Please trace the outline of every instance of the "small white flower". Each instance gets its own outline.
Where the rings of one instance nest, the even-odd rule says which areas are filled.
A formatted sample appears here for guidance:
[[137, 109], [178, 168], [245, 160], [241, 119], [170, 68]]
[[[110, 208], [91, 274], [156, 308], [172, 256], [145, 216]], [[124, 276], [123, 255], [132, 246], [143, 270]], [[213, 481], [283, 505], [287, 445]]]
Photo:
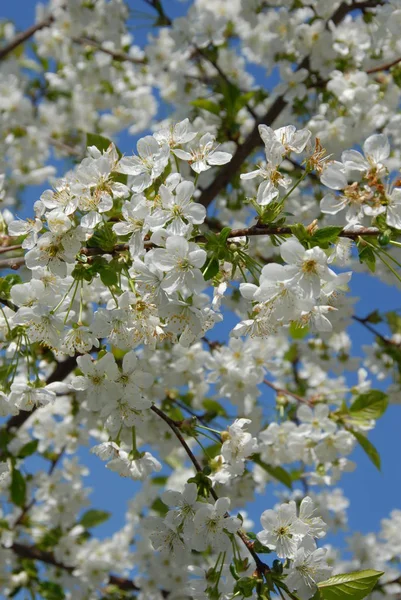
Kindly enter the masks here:
[[166, 249], [156, 249], [152, 251], [152, 259], [155, 266], [159, 269], [167, 274], [162, 282], [161, 287], [169, 294], [179, 289], [185, 288], [192, 292], [200, 292], [206, 285], [200, 269], [206, 261], [206, 252], [194, 243], [189, 242], [181, 236], [169, 236], [166, 241]]
[[215, 145], [215, 138], [211, 133], [206, 133], [200, 139], [197, 147], [189, 152], [179, 149], [173, 150], [173, 153], [179, 158], [188, 162], [192, 169], [198, 174], [209, 169], [213, 166], [226, 164], [231, 160], [232, 155], [226, 152], [218, 151]]
[[308, 531], [308, 526], [303, 523], [297, 516], [295, 502], [292, 501], [286, 504], [282, 504], [277, 510], [270, 509], [263, 512], [260, 519], [264, 530], [257, 534], [257, 538], [262, 544], [275, 551], [279, 558], [294, 558], [298, 547], [299, 543]]
[[197, 510], [194, 518], [195, 534], [192, 543], [194, 549], [200, 551], [206, 550], [210, 545], [214, 552], [225, 551], [230, 544], [230, 540], [225, 530], [231, 533], [235, 533], [241, 526], [241, 522], [238, 518], [225, 516], [230, 506], [230, 500], [224, 497], [218, 499], [214, 505], [205, 503]]

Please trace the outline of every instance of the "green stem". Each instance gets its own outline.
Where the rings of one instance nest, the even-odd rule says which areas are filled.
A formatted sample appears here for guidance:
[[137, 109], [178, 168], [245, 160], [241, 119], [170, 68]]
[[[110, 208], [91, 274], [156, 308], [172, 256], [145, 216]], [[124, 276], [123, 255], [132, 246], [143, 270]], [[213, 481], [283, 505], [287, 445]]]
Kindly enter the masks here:
[[8, 320], [3, 308], [0, 303], [0, 309], [3, 316], [5, 320], [9, 335], [10, 333], [11, 335], [11, 328]]
[[203, 429], [210, 431], [219, 435], [220, 437], [221, 435], [221, 431], [216, 430], [203, 425], [197, 424], [197, 427]]
[[285, 195], [281, 200], [280, 198], [280, 202], [283, 203], [291, 194], [305, 178], [307, 175], [308, 174], [307, 171], [304, 171], [302, 175], [297, 181]]

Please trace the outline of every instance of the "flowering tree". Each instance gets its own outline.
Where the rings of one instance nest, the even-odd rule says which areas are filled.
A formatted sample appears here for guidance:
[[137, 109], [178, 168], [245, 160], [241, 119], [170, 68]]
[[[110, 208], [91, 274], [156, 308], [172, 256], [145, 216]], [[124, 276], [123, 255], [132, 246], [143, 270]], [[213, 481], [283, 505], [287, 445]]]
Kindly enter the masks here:
[[[252, 599], [320, 600], [401, 598], [401, 510], [383, 520], [381, 533], [351, 538], [352, 557], [346, 560], [323, 540], [327, 530], [345, 526], [347, 500], [335, 483], [356, 465], [348, 458], [359, 444], [378, 469], [381, 455], [368, 438], [378, 419], [401, 392], [401, 319], [396, 312], [382, 314], [379, 301], [369, 315], [360, 315], [347, 286], [355, 270], [397, 286], [401, 283], [401, 118], [401, 51], [399, 37], [401, 9], [385, 0], [338, 1], [195, 0], [185, 16], [171, 20], [168, 1], [54, 0], [38, 7], [36, 24], [19, 34], [10, 21], [0, 24], [1, 235], [0, 286], [1, 383], [0, 488], [4, 498], [0, 516], [0, 578], [3, 597], [61, 599], [213, 600]], [[115, 474], [143, 482], [127, 513], [124, 527], [107, 540], [96, 539], [94, 527], [109, 515], [90, 505], [79, 450], [84, 444]], [[249, 519], [243, 508], [268, 487], [279, 486], [281, 501]], [[352, 354], [348, 326], [355, 320], [369, 331], [373, 339], [362, 360]], [[137, 46], [129, 28], [146, 11], [151, 33], [144, 47]], [[33, 206], [21, 207], [21, 190], [43, 183]], [[136, 152], [121, 153], [119, 140], [138, 135]], [[254, 76], [255, 64], [273, 76], [264, 85]], [[217, 334], [213, 328], [222, 321], [231, 322]], [[261, 392], [271, 387], [271, 402]], [[159, 119], [160, 104], [169, 118]], [[387, 390], [381, 380], [392, 377]]]

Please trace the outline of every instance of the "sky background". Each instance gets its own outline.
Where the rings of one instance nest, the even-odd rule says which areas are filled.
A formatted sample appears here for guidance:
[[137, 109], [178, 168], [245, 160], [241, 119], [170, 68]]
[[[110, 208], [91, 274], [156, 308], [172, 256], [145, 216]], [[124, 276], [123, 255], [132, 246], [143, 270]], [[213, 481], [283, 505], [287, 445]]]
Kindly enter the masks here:
[[[345, 549], [345, 538], [352, 530], [366, 533], [380, 530], [380, 520], [388, 516], [392, 508], [401, 508], [401, 478], [400, 474], [401, 446], [400, 426], [401, 422], [401, 404], [391, 406], [368, 437], [379, 450], [382, 460], [382, 472], [378, 472], [363, 452], [358, 448], [351, 457], [358, 464], [355, 472], [343, 475], [339, 485], [351, 502], [348, 512], [349, 533], [326, 537], [327, 542], [334, 542], [337, 547]], [[139, 484], [122, 478], [106, 469], [103, 462], [84, 449], [80, 453], [80, 460], [90, 468], [91, 474], [85, 483], [93, 489], [91, 496], [93, 507], [111, 512], [113, 517], [93, 531], [101, 537], [110, 535], [124, 525], [124, 515], [128, 501], [138, 489]], [[351, 294], [360, 298], [355, 310], [358, 316], [365, 316], [377, 307], [382, 312], [401, 308], [401, 295], [399, 290], [387, 286], [370, 276], [355, 273], [351, 281]], [[34, 22], [36, 0], [15, 0], [11, 2], [3, 0], [0, 4], [0, 18], [14, 21], [18, 30], [23, 30]], [[273, 492], [273, 486], [268, 486], [266, 494], [247, 507], [249, 517], [255, 521], [255, 531], [260, 531], [259, 516], [266, 508], [270, 508], [277, 500]], [[151, 19], [134, 14], [130, 20], [131, 30], [134, 36], [134, 43], [143, 46], [150, 31]], [[362, 356], [361, 345], [372, 343], [372, 336], [356, 322], [349, 329], [353, 342], [353, 353]], [[24, 195], [24, 204], [18, 216], [32, 215], [32, 205], [40, 196], [43, 187], [29, 189]], [[174, 0], [165, 0], [164, 5], [167, 13], [172, 18], [186, 13], [190, 3]], [[122, 152], [131, 153], [135, 149], [137, 136], [119, 135], [117, 142]], [[221, 340], [227, 336], [233, 324], [233, 320], [229, 320], [214, 330], [209, 337]], [[151, 8], [140, 0], [127, 0], [130, 7], [151, 14]], [[253, 67], [249, 70], [256, 78], [256, 83], [265, 84], [266, 78], [261, 67]], [[269, 390], [264, 392], [263, 403], [274, 407], [274, 394]], [[349, 380], [356, 384], [356, 373], [351, 373]], [[163, 116], [168, 112], [168, 107], [161, 106]]]

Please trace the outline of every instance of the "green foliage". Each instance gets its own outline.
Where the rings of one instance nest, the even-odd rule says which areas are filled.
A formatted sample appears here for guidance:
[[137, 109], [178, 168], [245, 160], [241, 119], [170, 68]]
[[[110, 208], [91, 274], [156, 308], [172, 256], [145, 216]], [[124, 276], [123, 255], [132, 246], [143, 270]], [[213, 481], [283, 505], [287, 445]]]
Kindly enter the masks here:
[[[107, 151], [109, 147], [113, 142], [107, 138], [101, 135], [94, 133], [86, 133], [86, 147], [94, 146], [101, 152]], [[117, 153], [121, 159], [122, 154], [116, 146]]]
[[375, 272], [376, 264], [376, 257], [371, 247], [367, 246], [363, 240], [359, 240], [357, 243], [357, 247], [359, 256], [360, 263], [364, 263], [368, 267], [371, 272]]
[[266, 463], [259, 457], [261, 456], [256, 454], [252, 456], [252, 460], [262, 468], [272, 477], [287, 487], [287, 488], [292, 489], [292, 478], [290, 474], [283, 468], [279, 466], [273, 466]]
[[205, 266], [203, 269], [203, 275], [206, 281], [210, 280], [211, 279], [216, 276], [219, 272], [219, 263], [218, 259], [212, 256], [205, 264]]
[[65, 595], [61, 586], [57, 583], [49, 581], [41, 581], [38, 585], [38, 590], [41, 596], [45, 600], [65, 600]]
[[356, 397], [349, 410], [349, 413], [353, 421], [363, 421], [380, 418], [384, 413], [388, 405], [388, 398], [386, 394], [379, 390], [371, 390]]
[[381, 469], [381, 461], [379, 453], [374, 445], [361, 433], [352, 429], [348, 429], [355, 437], [362, 448], [379, 471]]
[[26, 482], [24, 477], [19, 470], [14, 467], [12, 468], [11, 477], [10, 492], [11, 500], [14, 504], [20, 507], [24, 507], [26, 500]]
[[330, 244], [335, 242], [338, 238], [343, 229], [342, 227], [334, 226], [329, 226], [317, 230], [313, 234], [310, 239], [310, 241], [313, 245], [317, 245], [323, 248], [328, 248]]
[[117, 237], [113, 230], [113, 223], [106, 222], [102, 224], [102, 226], [97, 228], [94, 233], [88, 241], [87, 246], [95, 248], [99, 248], [104, 251], [108, 252], [112, 251], [117, 242]]
[[227, 415], [226, 411], [222, 405], [219, 402], [209, 398], [207, 398], [203, 400], [202, 405], [208, 413], [210, 413], [214, 415], [215, 416], [225, 416]]
[[318, 584], [319, 595], [315, 595], [314, 600], [320, 599], [323, 600], [361, 600], [367, 596], [373, 589], [378, 580], [384, 573], [372, 570], [363, 570], [365, 571], [355, 572], [334, 576], [327, 580]]
[[32, 440], [26, 444], [19, 450], [18, 454], [18, 458], [25, 458], [35, 453], [38, 447], [39, 441], [37, 440]]
[[207, 99], [203, 98], [198, 98], [200, 99], [192, 100], [191, 105], [197, 108], [199, 108], [216, 115], [220, 117], [221, 111], [221, 109], [219, 105]]
[[92, 509], [85, 512], [82, 516], [79, 522], [84, 528], [88, 529], [96, 526], [108, 520], [111, 516], [109, 512], [95, 509]]

